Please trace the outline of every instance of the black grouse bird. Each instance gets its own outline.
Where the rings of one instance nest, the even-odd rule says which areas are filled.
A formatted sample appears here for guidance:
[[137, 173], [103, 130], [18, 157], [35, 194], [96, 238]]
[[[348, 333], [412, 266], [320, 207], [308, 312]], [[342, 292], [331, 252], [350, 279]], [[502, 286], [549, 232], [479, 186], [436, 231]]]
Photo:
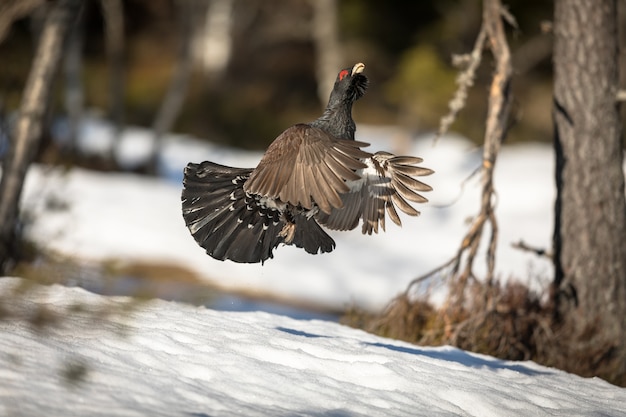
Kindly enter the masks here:
[[356, 127], [351, 115], [353, 103], [364, 95], [369, 82], [363, 72], [365, 65], [360, 62], [350, 69], [344, 69], [339, 72], [327, 106], [322, 116], [311, 123], [294, 125], [279, 135], [269, 147], [256, 168], [233, 168], [206, 161], [199, 164], [189, 163], [185, 169], [182, 196], [183, 216], [186, 224], [197, 243], [213, 258], [244, 263], [258, 263], [273, 257], [273, 250], [280, 244], [294, 245], [312, 254], [331, 252], [335, 247], [335, 242], [320, 226], [333, 230], [353, 230], [362, 219], [362, 233], [372, 234], [385, 229], [385, 210], [393, 222], [402, 226], [396, 208], [411, 216], [420, 215], [407, 201], [422, 203], [428, 200], [417, 192], [430, 191], [431, 187], [413, 177], [432, 174], [432, 170], [417, 166], [423, 159], [409, 156], [395, 156], [386, 152], [369, 153], [360, 149], [370, 144], [354, 141]]

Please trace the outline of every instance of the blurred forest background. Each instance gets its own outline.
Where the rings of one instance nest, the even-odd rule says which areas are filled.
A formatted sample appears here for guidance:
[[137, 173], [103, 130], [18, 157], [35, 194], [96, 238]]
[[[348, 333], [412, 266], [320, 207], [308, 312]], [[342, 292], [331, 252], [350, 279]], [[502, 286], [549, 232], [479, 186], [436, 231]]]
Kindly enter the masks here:
[[[557, 163], [575, 155], [573, 168], [556, 182], [581, 192], [571, 193], [555, 204], [572, 207], [568, 232], [556, 237], [555, 265], [585, 258], [592, 272], [576, 275], [579, 294], [605, 294], [607, 288], [624, 289], [624, 268], [602, 273], [607, 265], [624, 264], [623, 222], [614, 228], [598, 208], [615, 201], [614, 218], [625, 219], [621, 146], [624, 107], [615, 105], [614, 90], [602, 90], [621, 76], [615, 91], [626, 84], [626, 8], [623, 1], [586, 2], [527, 0], [507, 0], [503, 11], [499, 1], [445, 0], [408, 2], [396, 0], [84, 0], [64, 48], [49, 48], [64, 52], [59, 70], [52, 86], [52, 106], [46, 107], [34, 98], [22, 110], [23, 138], [16, 139], [14, 166], [3, 174], [16, 177], [11, 194], [17, 197], [34, 144], [38, 145], [37, 159], [49, 162], [73, 162], [95, 168], [117, 169], [115, 160], [87, 160], [74, 152], [78, 125], [84, 116], [98, 116], [111, 122], [119, 133], [126, 124], [154, 128], [156, 142], [169, 131], [248, 149], [263, 149], [286, 127], [316, 118], [324, 107], [338, 70], [364, 61], [370, 82], [369, 94], [353, 109], [357, 124], [394, 125], [411, 134], [437, 131], [457, 87], [459, 73], [473, 62], [457, 58], [474, 50], [482, 26], [483, 4], [490, 6], [491, 22], [506, 21], [506, 37], [487, 36], [484, 50], [508, 43], [511, 52], [512, 80], [509, 91], [508, 75], [494, 72], [498, 53], [483, 58], [467, 100], [451, 129], [462, 134], [491, 154], [483, 157], [483, 203], [468, 235], [477, 249], [485, 219], [494, 219], [491, 175], [501, 140], [556, 142]], [[577, 300], [560, 311], [566, 282], [549, 296], [555, 303], [545, 306], [527, 288], [512, 286], [503, 290], [490, 280], [472, 296], [483, 307], [464, 309], [464, 302], [452, 302], [443, 315], [405, 296], [396, 298], [384, 321], [358, 312], [348, 316], [348, 323], [389, 336], [433, 343], [446, 343], [510, 359], [531, 359], [584, 375], [600, 375], [617, 384], [626, 385], [623, 313], [625, 306], [622, 295], [611, 304], [599, 296], [579, 304], [575, 290], [570, 298]], [[7, 133], [22, 101], [34, 59], [55, 54], [43, 48], [35, 55], [40, 33], [56, 33], [60, 44], [68, 24], [47, 25], [51, 32], [42, 32], [46, 10], [57, 6], [59, 23], [72, 22], [79, 0], [0, 0], [0, 157], [10, 156]], [[581, 60], [579, 56], [603, 50], [591, 42], [587, 51], [563, 28], [605, 44], [606, 60]], [[485, 130], [489, 101], [501, 103], [513, 96], [510, 119], [508, 102], [492, 117], [507, 125]], [[0, 261], [14, 231], [9, 221], [0, 224], [0, 249]], [[607, 77], [575, 70], [589, 62], [609, 68]], [[599, 206], [589, 195], [611, 181], [606, 170], [615, 168], [610, 196], [597, 193]], [[561, 106], [558, 93], [584, 90], [568, 108]], [[555, 61], [557, 84], [553, 83], [553, 20], [557, 26], [555, 51], [568, 51]], [[156, 153], [136, 171], [156, 173]], [[0, 217], [16, 209], [6, 202], [20, 199], [6, 197], [0, 201]], [[40, 140], [37, 111], [48, 116]], [[566, 260], [561, 259], [562, 242], [572, 243]], [[561, 232], [561, 211], [557, 210], [555, 231]], [[595, 17], [599, 24], [589, 32], [586, 24]], [[595, 243], [583, 250], [577, 238]], [[450, 339], [450, 320], [459, 323]], [[573, 220], [588, 219], [584, 230]], [[594, 320], [602, 314], [610, 328]], [[413, 332], [415, 327], [426, 329], [426, 336]], [[502, 299], [506, 310], [490, 302]], [[40, 87], [39, 97], [47, 97], [47, 89]], [[53, 128], [66, 120], [64, 131]], [[566, 73], [577, 75], [559, 83]], [[616, 101], [625, 100], [620, 89]], [[464, 280], [458, 294], [465, 295]], [[605, 235], [595, 233], [602, 225]], [[504, 84], [491, 83], [498, 77]]]
[[[287, 126], [317, 117], [331, 88], [327, 79], [334, 79], [338, 69], [364, 61], [371, 86], [367, 98], [354, 109], [357, 123], [398, 125], [413, 132], [435, 131], [454, 92], [457, 70], [452, 64], [452, 55], [470, 52], [481, 23], [481, 4], [475, 0], [400, 1], [348, 0], [327, 1], [289, 0], [148, 0], [102, 1], [90, 0], [83, 3], [81, 22], [74, 27], [73, 39], [57, 77], [53, 114], [94, 112], [121, 125], [128, 124], [167, 129], [245, 148], [263, 149]], [[510, 36], [514, 72], [514, 124], [507, 141], [551, 141], [551, 19], [553, 3], [539, 0], [509, 0], [506, 5], [519, 23]], [[0, 111], [7, 116], [17, 109], [30, 67], [46, 1], [38, 0], [1, 0], [0, 9], [0, 61]], [[481, 144], [486, 110], [485, 96], [493, 67], [483, 64], [465, 107], [452, 129]], [[180, 97], [170, 97], [170, 107], [162, 105], [171, 89]], [[43, 149], [50, 146], [50, 140], [42, 142]], [[79, 86], [72, 86], [72, 79], [80, 80]]]

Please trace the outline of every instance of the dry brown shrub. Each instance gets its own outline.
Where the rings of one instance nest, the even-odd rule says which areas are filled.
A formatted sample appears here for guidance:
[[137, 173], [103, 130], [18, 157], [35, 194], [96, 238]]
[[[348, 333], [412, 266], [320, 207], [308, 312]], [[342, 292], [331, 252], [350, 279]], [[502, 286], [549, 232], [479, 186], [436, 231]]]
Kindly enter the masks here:
[[[464, 301], [457, 304], [458, 297], [450, 297], [442, 306], [435, 306], [422, 298], [412, 298], [405, 293], [393, 299], [381, 313], [376, 314], [353, 308], [342, 317], [342, 323], [380, 335], [421, 345], [451, 345], [469, 351], [486, 354], [505, 360], [532, 360], [538, 363], [557, 368], [586, 377], [597, 376], [617, 385], [626, 386], [626, 376], [619, 371], [618, 361], [624, 361], [618, 355], [619, 347], [596, 338], [598, 332], [593, 320], [588, 320], [586, 326], [574, 329], [559, 318], [551, 303], [541, 302], [539, 295], [532, 292], [525, 285], [512, 281], [502, 285], [498, 283], [487, 284], [475, 281], [466, 285]], [[451, 288], [450, 294], [459, 294], [459, 288]]]

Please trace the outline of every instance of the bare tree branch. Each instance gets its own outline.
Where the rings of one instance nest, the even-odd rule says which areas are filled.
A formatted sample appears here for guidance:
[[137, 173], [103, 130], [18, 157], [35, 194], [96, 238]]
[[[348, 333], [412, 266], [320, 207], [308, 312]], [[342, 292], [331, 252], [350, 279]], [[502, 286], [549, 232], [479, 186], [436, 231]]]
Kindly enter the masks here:
[[486, 36], [485, 26], [483, 22], [472, 51], [470, 54], [458, 55], [453, 55], [453, 64], [458, 67], [464, 66], [465, 68], [457, 77], [456, 81], [458, 88], [453, 97], [449, 103], [450, 112], [441, 118], [439, 128], [435, 138], [435, 142], [444, 134], [448, 131], [450, 127], [455, 121], [458, 114], [465, 106], [468, 94], [468, 90], [473, 86], [477, 70], [480, 65]]
[[522, 240], [520, 240], [511, 244], [513, 248], [528, 252], [534, 253], [538, 256], [547, 258], [552, 259], [553, 256], [551, 252], [543, 248], [539, 248], [528, 245]]
[[[481, 230], [485, 222], [490, 222], [492, 233], [487, 253], [487, 281], [492, 281], [495, 268], [495, 251], [498, 228], [494, 213], [494, 206], [493, 197], [495, 193], [493, 183], [493, 172], [500, 147], [506, 135], [511, 105], [510, 85], [512, 74], [511, 56], [501, 18], [503, 9], [500, 0], [484, 0], [483, 18], [487, 31], [489, 46], [496, 62], [496, 67], [489, 93], [489, 99], [483, 155], [482, 197], [481, 208], [477, 221]], [[473, 260], [472, 257], [468, 262], [467, 273]], [[479, 233], [477, 241], [481, 238]]]
[[459, 87], [453, 101], [458, 100], [457, 104], [451, 106], [451, 113], [442, 120], [440, 134], [445, 131], [458, 112], [464, 105], [464, 99], [481, 59], [482, 45], [488, 46], [494, 56], [495, 68], [489, 92], [488, 106], [481, 172], [481, 204], [479, 212], [465, 235], [455, 256], [444, 264], [425, 275], [416, 278], [408, 285], [407, 293], [413, 285], [442, 270], [452, 266], [451, 274], [456, 277], [461, 285], [456, 286], [458, 293], [454, 296], [462, 299], [466, 281], [474, 276], [472, 269], [485, 226], [489, 225], [491, 229], [486, 257], [487, 270], [486, 279], [490, 284], [494, 277], [498, 230], [498, 226], [494, 210], [495, 206], [495, 191], [493, 183], [493, 174], [499, 150], [507, 131], [511, 105], [510, 85], [512, 74], [511, 57], [501, 16], [509, 16], [502, 7], [500, 0], [483, 0], [483, 23], [473, 50], [468, 59], [468, 67], [461, 75], [464, 81], [459, 83]]
[[2, 0], [0, 3], [0, 44], [7, 35], [12, 24], [16, 20], [29, 15], [36, 8], [44, 4], [44, 0]]

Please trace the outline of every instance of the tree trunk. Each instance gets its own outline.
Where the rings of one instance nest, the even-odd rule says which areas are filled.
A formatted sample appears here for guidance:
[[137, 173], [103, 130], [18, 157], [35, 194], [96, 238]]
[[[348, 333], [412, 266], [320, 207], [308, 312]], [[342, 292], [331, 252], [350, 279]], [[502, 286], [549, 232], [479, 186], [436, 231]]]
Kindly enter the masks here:
[[312, 0], [313, 11], [312, 32], [312, 37], [315, 45], [316, 57], [316, 75], [318, 87], [318, 97], [323, 108], [327, 104], [329, 93], [332, 89], [339, 69], [341, 64], [340, 59], [340, 47], [338, 31], [338, 19], [337, 4], [336, 0]]
[[109, 152], [108, 158], [110, 162], [115, 163], [115, 151], [116, 147], [119, 142], [124, 122], [124, 27], [125, 25], [123, 5], [121, 0], [100, 0], [104, 23], [105, 23], [105, 34], [107, 57], [109, 61], [108, 98], [108, 116], [114, 127], [114, 140]]
[[158, 170], [159, 154], [163, 147], [163, 140], [166, 133], [171, 130], [183, 106], [186, 95], [192, 68], [192, 24], [194, 9], [194, 0], [178, 0], [177, 3], [179, 35], [178, 58], [176, 61], [174, 71], [165, 97], [160, 107], [157, 115], [153, 124], [154, 140], [152, 152], [147, 168], [148, 173], [154, 175], [158, 174]]
[[585, 336], [586, 342], [610, 344], [609, 350], [622, 352], [621, 371], [625, 372], [626, 308], [626, 204], [624, 192], [623, 156], [619, 107], [616, 98], [618, 87], [617, 0], [556, 0], [554, 28], [554, 115], [557, 197], [555, 208], [554, 248], [555, 252], [555, 300], [564, 320], [581, 332], [593, 329], [595, 336]]
[[19, 109], [19, 115], [8, 151], [3, 162], [0, 184], [0, 273], [6, 271], [14, 254], [19, 202], [26, 172], [41, 135], [43, 119], [48, 105], [53, 78], [62, 54], [64, 40], [82, 4], [81, 0], [58, 0], [54, 5], [47, 17], [39, 41], [35, 56]]
[[[192, 50], [194, 62], [199, 65], [205, 73], [213, 79], [220, 79], [227, 68], [231, 58], [233, 45], [232, 29], [234, 22], [233, 8], [234, 6], [234, 0], [211, 0], [204, 6], [203, 15], [200, 19], [192, 15], [193, 21], [186, 24], [192, 24], [193, 28]], [[200, 9], [201, 2], [193, 7]]]
[[65, 145], [63, 151], [74, 161], [78, 153], [78, 139], [80, 124], [83, 117], [84, 103], [84, 92], [82, 79], [83, 67], [82, 56], [83, 58], [84, 30], [84, 18], [82, 14], [76, 20], [68, 35], [64, 65], [65, 85], [65, 93], [64, 102], [68, 120], [68, 141]]

